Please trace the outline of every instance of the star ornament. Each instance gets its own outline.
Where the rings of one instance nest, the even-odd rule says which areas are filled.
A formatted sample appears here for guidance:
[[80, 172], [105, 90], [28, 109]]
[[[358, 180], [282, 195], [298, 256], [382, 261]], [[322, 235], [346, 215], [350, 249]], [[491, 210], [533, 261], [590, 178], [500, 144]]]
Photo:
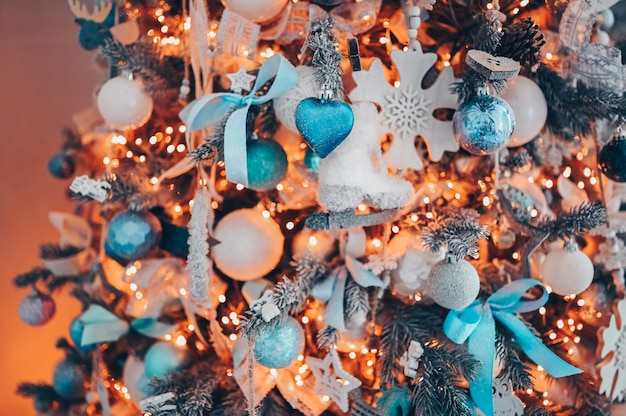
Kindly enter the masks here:
[[[361, 381], [344, 370], [341, 364], [337, 351], [332, 348], [323, 360], [311, 357], [307, 357], [307, 362], [316, 379], [315, 386], [315, 393], [318, 395], [323, 395], [327, 396], [334, 401], [343, 412], [349, 411], [348, 393], [361, 385]], [[334, 371], [330, 370], [332, 365]]]
[[231, 81], [230, 90], [237, 94], [241, 94], [243, 90], [247, 92], [251, 90], [251, 84], [255, 81], [256, 77], [252, 75], [248, 74], [246, 68], [242, 66], [236, 73], [227, 74], [226, 77]]

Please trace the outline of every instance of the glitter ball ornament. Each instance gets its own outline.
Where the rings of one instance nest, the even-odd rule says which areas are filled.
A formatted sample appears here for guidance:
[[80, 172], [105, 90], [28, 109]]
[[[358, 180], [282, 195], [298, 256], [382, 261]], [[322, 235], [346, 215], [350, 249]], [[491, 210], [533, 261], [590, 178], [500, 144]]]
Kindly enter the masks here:
[[78, 399], [83, 397], [86, 392], [86, 385], [88, 374], [85, 365], [70, 359], [65, 359], [56, 366], [53, 376], [53, 387], [56, 392], [65, 399]]
[[252, 22], [261, 23], [269, 21], [278, 16], [286, 5], [289, 0], [257, 0], [253, 1], [247, 0], [222, 0], [222, 3], [230, 10]]
[[612, 140], [602, 148], [598, 155], [598, 166], [601, 172], [610, 179], [617, 182], [626, 182], [626, 135], [620, 133], [618, 137]]
[[501, 98], [506, 101], [513, 111], [515, 122], [515, 127], [511, 137], [507, 145], [509, 147], [516, 147], [527, 143], [533, 139], [539, 134], [545, 123], [547, 118], [547, 103], [545, 97], [537, 84], [530, 79], [521, 75], [508, 81], [506, 90]]
[[577, 244], [573, 241], [566, 244], [565, 248], [560, 248], [552, 251], [547, 254], [543, 262], [541, 269], [542, 278], [544, 283], [552, 288], [553, 292], [563, 296], [573, 294], [579, 294], [589, 287], [593, 280], [594, 272], [593, 263], [586, 254], [579, 250]]
[[149, 378], [157, 377], [161, 378], [169, 371], [174, 371], [182, 369], [188, 366], [191, 362], [188, 349], [180, 348], [169, 342], [157, 342], [150, 347], [146, 353], [144, 360], [145, 375]]
[[288, 164], [287, 155], [281, 146], [276, 142], [272, 140], [253, 140], [247, 144], [247, 159], [248, 187], [258, 191], [267, 191], [273, 189], [284, 177], [287, 171]]
[[120, 129], [134, 129], [140, 127], [146, 123], [152, 114], [153, 106], [153, 101], [150, 95], [145, 92], [142, 85], [136, 81], [123, 76], [119, 76], [111, 79], [104, 83], [100, 89], [97, 99], [97, 106], [100, 113], [105, 121], [114, 127]]
[[51, 175], [57, 178], [62, 179], [66, 179], [73, 175], [75, 170], [75, 162], [73, 157], [65, 153], [58, 153], [50, 158], [48, 162], [48, 170]]
[[511, 207], [512, 214], [519, 222], [528, 222], [531, 218], [531, 214], [534, 204], [532, 198], [525, 192], [513, 186], [510, 186], [505, 189], [504, 194]]
[[160, 223], [154, 215], [148, 212], [124, 211], [114, 216], [108, 224], [107, 236], [105, 242], [105, 250], [108, 255], [121, 263], [125, 263], [142, 258], [150, 254], [159, 244], [161, 237], [162, 228]]
[[321, 157], [316, 154], [311, 148], [307, 148], [304, 158], [304, 164], [307, 169], [312, 173], [317, 174], [320, 168]]
[[218, 269], [233, 279], [241, 281], [246, 281], [261, 277], [271, 271], [279, 262], [282, 255], [284, 238], [278, 225], [270, 217], [266, 218], [261, 211], [254, 209], [242, 209], [232, 212], [225, 216], [217, 225], [214, 232], [214, 238], [221, 242], [212, 249], [213, 260]]
[[454, 262], [451, 258], [447, 258], [434, 265], [429, 274], [427, 282], [426, 292], [436, 303], [445, 308], [450, 309], [461, 309], [471, 304], [477, 298], [480, 288], [480, 281], [477, 270], [468, 262], [464, 260]]
[[54, 316], [56, 309], [54, 301], [49, 295], [33, 290], [29, 295], [20, 302], [18, 312], [20, 319], [25, 323], [29, 325], [36, 326], [42, 325], [46, 323]]
[[69, 334], [74, 344], [81, 354], [84, 355], [88, 354], [93, 351], [97, 348], [97, 344], [93, 344], [81, 345], [82, 337], [84, 330], [84, 325], [79, 318], [75, 318], [71, 323], [69, 329]]
[[484, 155], [496, 152], [507, 144], [515, 127], [515, 120], [512, 108], [503, 100], [483, 93], [479, 94], [459, 106], [453, 117], [453, 130], [456, 139], [464, 150], [476, 155]]
[[304, 332], [302, 328], [294, 318], [289, 317], [283, 322], [278, 324], [270, 330], [263, 333], [255, 340], [254, 349], [255, 358], [258, 363], [269, 368], [285, 368], [292, 364], [303, 351], [304, 347]]

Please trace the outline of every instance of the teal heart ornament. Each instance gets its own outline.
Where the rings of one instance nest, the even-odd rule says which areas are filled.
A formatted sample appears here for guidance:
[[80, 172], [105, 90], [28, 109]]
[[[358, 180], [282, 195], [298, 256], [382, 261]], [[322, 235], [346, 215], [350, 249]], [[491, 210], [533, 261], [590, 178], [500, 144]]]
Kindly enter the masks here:
[[321, 100], [314, 97], [303, 99], [298, 105], [295, 112], [295, 123], [299, 132], [311, 149], [322, 158], [326, 157], [337, 147], [341, 144], [350, 133], [354, 124], [354, 115], [350, 106], [344, 102], [335, 100]]

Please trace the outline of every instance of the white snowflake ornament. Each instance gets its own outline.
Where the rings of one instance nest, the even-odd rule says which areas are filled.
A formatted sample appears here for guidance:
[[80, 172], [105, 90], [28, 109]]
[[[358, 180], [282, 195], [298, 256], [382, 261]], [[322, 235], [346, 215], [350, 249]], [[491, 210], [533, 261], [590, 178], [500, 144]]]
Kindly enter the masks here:
[[442, 121], [434, 117], [433, 112], [437, 109], [457, 109], [457, 97], [450, 92], [450, 86], [455, 80], [451, 67], [445, 67], [434, 83], [427, 89], [422, 89], [422, 82], [426, 74], [437, 61], [437, 55], [433, 53], [423, 53], [420, 43], [415, 41], [415, 47], [407, 51], [395, 50], [391, 51], [391, 58], [400, 76], [398, 87], [388, 84], [381, 61], [376, 59], [372, 62], [368, 71], [353, 72], [353, 76], [357, 86], [350, 94], [350, 98], [353, 102], [362, 101], [373, 101], [383, 108], [379, 115], [377, 137], [387, 134], [393, 134], [393, 141], [385, 156], [386, 163], [392, 167], [402, 169], [411, 168], [417, 170], [422, 169], [423, 163], [414, 146], [415, 136], [422, 136], [426, 142], [430, 160], [438, 162], [445, 151], [456, 152], [460, 148], [453, 134], [451, 121]]
[[[316, 378], [315, 389], [316, 395], [323, 395], [327, 396], [334, 401], [343, 412], [347, 412], [349, 408], [348, 397], [348, 393], [361, 385], [361, 381], [344, 370], [341, 364], [337, 351], [332, 348], [323, 360], [311, 357], [307, 357], [307, 362]], [[334, 371], [330, 370], [332, 365]]]
[[617, 400], [622, 401], [626, 396], [626, 299], [622, 299], [618, 302], [617, 309], [617, 313], [612, 316], [608, 327], [602, 330], [600, 335], [602, 345], [601, 356], [604, 360], [600, 369], [601, 383], [599, 393], [608, 396], [612, 401]]

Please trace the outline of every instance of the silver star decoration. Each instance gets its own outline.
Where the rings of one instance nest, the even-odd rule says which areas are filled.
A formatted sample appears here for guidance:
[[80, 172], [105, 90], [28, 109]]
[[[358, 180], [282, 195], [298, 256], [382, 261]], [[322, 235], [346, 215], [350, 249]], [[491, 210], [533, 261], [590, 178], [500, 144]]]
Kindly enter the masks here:
[[[334, 401], [343, 412], [347, 412], [349, 408], [348, 397], [348, 393], [361, 385], [361, 381], [344, 370], [342, 366], [337, 352], [332, 348], [323, 360], [311, 357], [307, 357], [307, 361], [316, 379], [315, 388], [315, 393], [319, 395], [325, 395]], [[335, 371], [331, 371], [331, 365]]]
[[235, 94], [241, 94], [243, 90], [247, 92], [251, 90], [251, 84], [255, 81], [256, 77], [247, 73], [246, 67], [240, 67], [240, 69], [235, 73], [225, 75], [231, 82], [230, 88]]

